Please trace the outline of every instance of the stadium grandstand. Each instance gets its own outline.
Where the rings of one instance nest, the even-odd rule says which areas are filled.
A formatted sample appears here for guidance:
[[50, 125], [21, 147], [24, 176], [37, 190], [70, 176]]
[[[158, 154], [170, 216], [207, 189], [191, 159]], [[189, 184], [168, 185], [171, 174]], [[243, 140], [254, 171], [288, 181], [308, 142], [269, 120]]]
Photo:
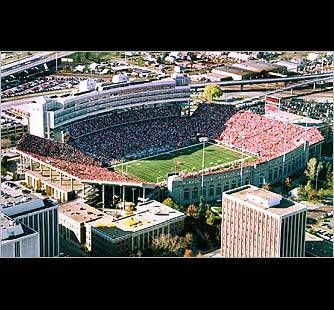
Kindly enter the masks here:
[[30, 133], [41, 137], [52, 138], [59, 141], [63, 141], [66, 135], [68, 127], [75, 123], [107, 113], [115, 110], [135, 108], [144, 106], [148, 107], [162, 104], [171, 103], [177, 104], [183, 108], [188, 107], [190, 99], [190, 93], [189, 78], [180, 74], [176, 74], [171, 78], [159, 81], [147, 82], [122, 82], [122, 83], [98, 85], [97, 83], [90, 84], [88, 89], [76, 93], [59, 96], [55, 95], [50, 97], [44, 96], [31, 103]]
[[292, 99], [287, 99], [281, 100], [280, 106], [281, 110], [303, 116], [307, 116], [316, 119], [331, 123], [333, 122], [333, 104], [334, 104], [333, 100], [323, 100], [319, 101], [313, 100], [307, 100], [291, 98]]
[[[183, 108], [189, 105], [190, 93], [188, 82], [182, 74], [164, 81], [133, 84], [127, 82], [107, 86], [103, 89], [98, 87], [65, 99], [43, 97], [41, 102], [34, 105], [35, 112], [33, 118], [43, 120], [43, 127], [33, 129], [30, 135], [24, 135], [19, 142], [17, 149], [21, 156], [21, 166], [32, 172], [25, 177], [35, 188], [41, 179], [45, 187], [49, 186], [66, 193], [66, 197], [60, 200], [66, 201], [78, 196], [85, 196], [85, 186], [90, 186], [90, 190], [98, 189], [102, 194], [102, 205], [114, 204], [115, 195], [122, 196], [123, 207], [126, 201], [139, 202], [147, 197], [159, 199], [161, 185], [166, 184], [170, 195], [179, 203], [186, 204], [198, 202], [202, 194], [208, 201], [220, 200], [222, 192], [241, 185], [250, 183], [258, 186], [265, 183], [281, 182], [284, 178], [304, 169], [309, 156], [320, 154], [323, 137], [318, 129], [312, 126], [306, 127], [256, 114], [250, 111], [238, 110], [234, 104], [201, 103], [191, 115], [182, 114]], [[199, 137], [207, 137], [209, 142], [203, 143], [203, 152]], [[49, 187], [48, 192], [55, 193]]]

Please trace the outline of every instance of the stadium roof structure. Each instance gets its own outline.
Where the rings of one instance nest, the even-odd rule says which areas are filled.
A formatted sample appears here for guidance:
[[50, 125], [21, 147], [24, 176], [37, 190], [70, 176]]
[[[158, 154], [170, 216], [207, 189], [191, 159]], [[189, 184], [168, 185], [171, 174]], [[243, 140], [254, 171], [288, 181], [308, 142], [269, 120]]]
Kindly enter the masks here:
[[272, 111], [268, 110], [266, 113], [266, 117], [279, 121], [297, 125], [301, 125], [301, 123], [304, 128], [306, 125], [309, 127], [317, 126], [316, 127], [320, 126], [324, 124], [323, 121], [304, 116], [298, 115], [284, 111]]

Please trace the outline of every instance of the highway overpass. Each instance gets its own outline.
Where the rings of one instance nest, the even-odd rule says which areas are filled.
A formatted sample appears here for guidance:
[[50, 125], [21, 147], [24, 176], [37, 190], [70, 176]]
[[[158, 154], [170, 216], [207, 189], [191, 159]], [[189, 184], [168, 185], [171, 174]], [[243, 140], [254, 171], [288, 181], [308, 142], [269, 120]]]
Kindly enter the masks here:
[[[54, 52], [42, 52], [35, 55], [16, 62], [13, 62], [9, 64], [2, 66], [1, 71], [1, 77], [4, 78], [8, 77], [8, 76], [17, 74], [38, 66], [45, 64], [52, 61], [55, 61], [56, 57], [56, 52], [52, 51]], [[58, 52], [57, 55], [57, 59], [68, 56], [74, 53], [75, 52], [71, 52], [65, 51], [67, 52]]]
[[333, 77], [334, 73], [332, 72], [328, 72], [326, 73], [316, 74], [286, 77], [272, 78], [264, 78], [244, 80], [235, 80], [215, 82], [198, 83], [194, 83], [190, 84], [191, 90], [200, 90], [211, 84], [214, 84], [222, 86], [225, 86], [240, 85], [238, 86], [257, 84], [271, 83], [288, 82], [307, 80], [318, 78], [319, 79], [329, 77]]
[[289, 90], [293, 90], [295, 88], [304, 86], [309, 84], [313, 84], [320, 81], [334, 81], [334, 76], [332, 72], [331, 76], [327, 77], [319, 78], [307, 81], [305, 81], [284, 87], [276, 90], [272, 90], [264, 93], [260, 95], [249, 98], [244, 99], [236, 103], [237, 107], [242, 107], [244, 104], [255, 101], [255, 100], [259, 100], [273, 94]]

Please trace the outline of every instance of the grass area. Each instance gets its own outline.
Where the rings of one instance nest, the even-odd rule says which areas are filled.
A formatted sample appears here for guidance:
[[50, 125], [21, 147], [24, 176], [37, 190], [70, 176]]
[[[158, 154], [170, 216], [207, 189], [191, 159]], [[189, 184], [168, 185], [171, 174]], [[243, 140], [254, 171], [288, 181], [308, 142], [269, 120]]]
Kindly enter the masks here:
[[[202, 143], [188, 148], [172, 152], [168, 154], [161, 155], [141, 160], [129, 162], [124, 164], [123, 171], [125, 171], [129, 174], [146, 181], [153, 182], [160, 182], [166, 179], [168, 173], [172, 173], [178, 171], [185, 171], [189, 172], [194, 171], [200, 171], [202, 167]], [[208, 168], [234, 161], [242, 158], [243, 154], [212, 144], [206, 146], [204, 154], [205, 160], [204, 167]], [[116, 170], [122, 170], [122, 165], [116, 167]], [[244, 158], [248, 156], [245, 154]]]

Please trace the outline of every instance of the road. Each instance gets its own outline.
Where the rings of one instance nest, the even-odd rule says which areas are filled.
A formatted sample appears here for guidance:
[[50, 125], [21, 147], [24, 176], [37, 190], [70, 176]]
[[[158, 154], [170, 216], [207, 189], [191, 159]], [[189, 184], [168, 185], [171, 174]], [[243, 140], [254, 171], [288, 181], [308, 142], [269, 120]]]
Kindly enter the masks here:
[[[55, 53], [54, 51], [52, 52], [42, 52], [35, 55], [29, 58], [8, 64], [9, 65], [2, 66], [2, 78], [4, 78], [8, 76], [13, 75], [18, 73], [29, 69], [46, 63], [50, 61], [55, 60]], [[59, 52], [56, 57], [60, 58], [65, 57], [73, 53], [74, 52], [70, 52], [66, 51], [67, 52]], [[28, 64], [26, 63], [29, 62]]]
[[239, 105], [243, 105], [244, 103], [248, 103], [253, 101], [258, 100], [262, 98], [266, 98], [267, 96], [293, 89], [297, 87], [303, 86], [305, 85], [314, 83], [320, 80], [327, 81], [333, 80], [333, 76], [328, 76], [330, 77], [326, 77], [314, 79], [310, 81], [304, 81], [300, 83], [295, 84], [284, 87], [283, 88], [272, 91], [273, 90], [264, 93], [258, 96], [253, 97], [242, 100], [236, 103]]
[[40, 52], [38, 53], [33, 55], [29, 57], [27, 57], [23, 59], [16, 61], [10, 63], [2, 66], [2, 72], [4, 72], [12, 68], [13, 67], [20, 65], [22, 65], [27, 62], [29, 61], [33, 61], [37, 59], [37, 58], [51, 56], [51, 54], [54, 54], [54, 52]]

